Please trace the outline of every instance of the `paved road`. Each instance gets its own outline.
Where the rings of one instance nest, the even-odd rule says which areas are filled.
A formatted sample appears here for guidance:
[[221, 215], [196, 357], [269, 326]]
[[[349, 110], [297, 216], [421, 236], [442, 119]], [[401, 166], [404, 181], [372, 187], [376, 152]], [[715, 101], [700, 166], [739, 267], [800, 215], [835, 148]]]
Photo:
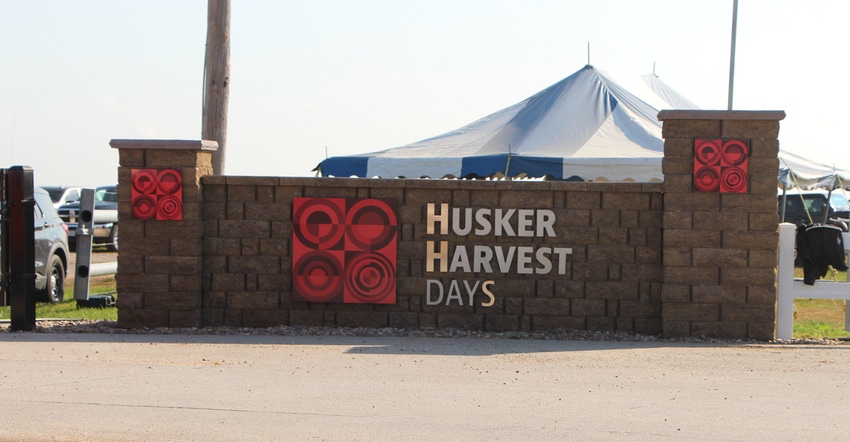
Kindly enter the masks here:
[[848, 411], [850, 395], [850, 346], [719, 345], [627, 342], [532, 341], [473, 338], [398, 338], [65, 334], [0, 332], [0, 415], [0, 440], [205, 440], [357, 440], [368, 441], [439, 440], [670, 440], [743, 441], [766, 440], [849, 440]]

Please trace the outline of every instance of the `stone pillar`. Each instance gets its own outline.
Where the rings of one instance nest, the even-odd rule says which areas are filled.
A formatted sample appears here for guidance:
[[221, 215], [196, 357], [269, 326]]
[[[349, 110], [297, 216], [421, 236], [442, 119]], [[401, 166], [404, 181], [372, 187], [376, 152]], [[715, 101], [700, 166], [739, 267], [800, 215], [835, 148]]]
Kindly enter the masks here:
[[[663, 169], [664, 177], [662, 323], [664, 337], [708, 337], [771, 340], [774, 335], [776, 290], [775, 286], [778, 239], [777, 190], [779, 121], [785, 117], [784, 111], [730, 111], [664, 110], [657, 116], [663, 123], [664, 150]], [[694, 157], [695, 141], [700, 139], [737, 139], [749, 144], [747, 190], [741, 194], [696, 190], [694, 179]]]
[[[110, 146], [119, 150], [118, 184], [120, 243], [118, 258], [117, 289], [118, 325], [126, 328], [149, 327], [192, 327], [200, 325], [200, 313], [202, 305], [203, 251], [203, 230], [201, 177], [212, 174], [212, 152], [218, 148], [215, 141], [169, 140], [116, 140], [110, 140]], [[133, 206], [133, 170], [157, 171], [176, 170], [182, 179], [182, 203], [180, 219], [136, 219]]]

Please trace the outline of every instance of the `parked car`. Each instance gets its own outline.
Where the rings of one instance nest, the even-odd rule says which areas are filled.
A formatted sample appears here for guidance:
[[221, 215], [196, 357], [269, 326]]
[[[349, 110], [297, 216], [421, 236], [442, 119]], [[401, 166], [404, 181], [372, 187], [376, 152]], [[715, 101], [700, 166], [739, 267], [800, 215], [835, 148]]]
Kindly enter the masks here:
[[[69, 249], [67, 233], [67, 227], [59, 217], [47, 191], [38, 187], [33, 188], [34, 196], [34, 230], [35, 284], [37, 300], [45, 302], [58, 303], [64, 299], [64, 282], [66, 278], [69, 260]], [[4, 301], [1, 296], [0, 301]]]
[[[118, 251], [118, 209], [116, 185], [96, 187], [94, 196], [95, 206], [93, 216], [92, 244], [105, 244], [110, 251]], [[68, 228], [68, 236], [72, 249], [76, 247], [76, 233], [80, 208], [80, 201], [63, 205], [57, 211]]]
[[[839, 189], [830, 194], [826, 191], [818, 190], [788, 192], [785, 198], [785, 209], [784, 218], [779, 221], [797, 224], [822, 223], [833, 225], [840, 228], [845, 232], [850, 231], [850, 204], [843, 192]], [[778, 194], [778, 213], [782, 216], [782, 210], [783, 194]]]
[[81, 189], [80, 187], [64, 186], [40, 186], [48, 192], [53, 203], [54, 208], [58, 209], [60, 206], [78, 201], [80, 196]]

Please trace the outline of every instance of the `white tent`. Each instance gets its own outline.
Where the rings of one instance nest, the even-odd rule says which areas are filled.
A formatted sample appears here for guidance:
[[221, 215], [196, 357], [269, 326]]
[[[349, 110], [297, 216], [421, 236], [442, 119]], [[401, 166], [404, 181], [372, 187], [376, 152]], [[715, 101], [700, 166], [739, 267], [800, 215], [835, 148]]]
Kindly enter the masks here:
[[[448, 133], [403, 146], [366, 154], [327, 158], [316, 167], [322, 176], [405, 178], [540, 177], [595, 181], [625, 181], [648, 182], [662, 180], [661, 165], [663, 154], [662, 126], [656, 116], [661, 109], [698, 109], [696, 105], [679, 94], [653, 74], [639, 76], [608, 73], [589, 65], [523, 101]], [[780, 186], [818, 186], [819, 182], [834, 176], [833, 168], [807, 160], [786, 152], [780, 152]], [[846, 186], [850, 183], [850, 171], [841, 175]]]
[[826, 189], [835, 189], [841, 187], [850, 191], [850, 171], [839, 169], [812, 161], [786, 151], [780, 150], [779, 157], [780, 163], [778, 181], [778, 187], [788, 189], [798, 188], [807, 189], [821, 188]]

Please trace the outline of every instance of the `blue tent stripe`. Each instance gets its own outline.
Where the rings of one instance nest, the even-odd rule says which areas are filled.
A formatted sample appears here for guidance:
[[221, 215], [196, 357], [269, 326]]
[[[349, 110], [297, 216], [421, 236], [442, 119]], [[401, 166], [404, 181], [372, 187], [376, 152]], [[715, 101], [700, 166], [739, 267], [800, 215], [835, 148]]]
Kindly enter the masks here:
[[489, 176], [496, 173], [505, 174], [506, 170], [509, 176], [515, 176], [524, 173], [530, 177], [542, 177], [547, 175], [554, 179], [563, 179], [563, 159], [555, 157], [536, 157], [512, 156], [508, 165], [509, 155], [489, 155], [463, 158], [461, 174], [464, 178], [472, 176]]
[[497, 173], [504, 173], [507, 166], [507, 155], [482, 155], [484, 156], [466, 157], [462, 159], [461, 177], [465, 178], [472, 176], [488, 176]]
[[322, 176], [349, 177], [353, 176], [364, 177], [368, 177], [368, 164], [369, 158], [364, 156], [353, 156], [351, 157], [334, 157], [328, 158], [321, 162], [318, 167]]

